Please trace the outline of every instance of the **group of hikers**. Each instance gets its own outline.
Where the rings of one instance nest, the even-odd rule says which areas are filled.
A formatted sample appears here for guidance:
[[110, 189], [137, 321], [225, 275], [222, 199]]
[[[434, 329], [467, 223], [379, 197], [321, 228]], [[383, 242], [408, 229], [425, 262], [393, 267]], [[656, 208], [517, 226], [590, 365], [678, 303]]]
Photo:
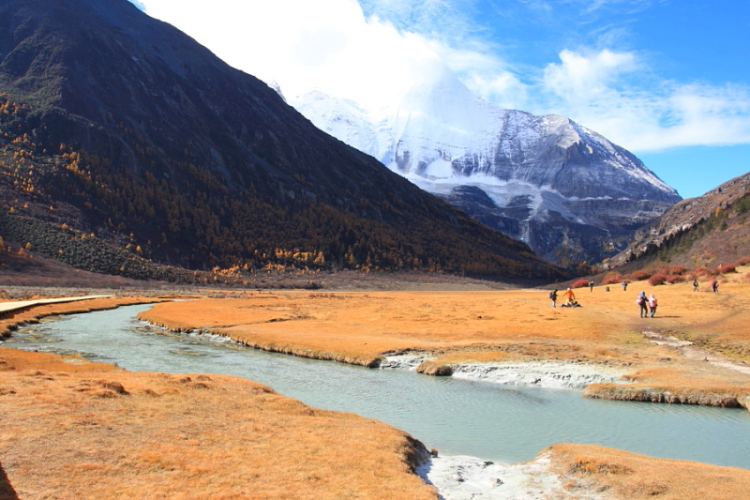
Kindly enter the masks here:
[[[658, 303], [654, 294], [652, 293], [647, 297], [644, 291], [640, 291], [636, 300], [641, 318], [654, 318]], [[561, 307], [581, 307], [576, 298], [572, 289], [569, 286], [562, 294], [565, 301], [561, 303]], [[557, 307], [558, 289], [554, 289], [548, 294], [553, 308]], [[718, 281], [714, 278], [710, 283], [711, 292], [718, 293]], [[697, 279], [694, 279], [692, 283], [693, 287], [693, 291], [699, 291], [699, 285]], [[623, 280], [621, 284], [623, 291], [627, 291], [627, 282]], [[588, 285], [593, 292], [594, 282], [589, 280]], [[609, 291], [608, 285], [604, 291]]]
[[647, 298], [644, 291], [640, 291], [638, 296], [636, 302], [639, 306], [640, 318], [649, 317], [653, 318], [656, 312], [657, 304], [657, 300], [652, 292]]
[[[640, 309], [640, 317], [654, 317], [657, 307], [657, 300], [653, 293], [646, 297], [645, 291], [640, 291], [636, 301]], [[562, 294], [565, 300], [561, 305], [561, 307], [581, 307], [577, 301], [574, 292], [569, 286]], [[554, 289], [548, 294], [553, 308], [557, 307], [558, 289]], [[590, 281], [589, 286], [593, 289]]]
[[[563, 291], [563, 296], [566, 300], [561, 305], [561, 307], [581, 307], [577, 301], [574, 292], [569, 286], [564, 293]], [[558, 290], [556, 288], [550, 292], [549, 297], [552, 302], [552, 307], [555, 308], [557, 300], [557, 294]]]

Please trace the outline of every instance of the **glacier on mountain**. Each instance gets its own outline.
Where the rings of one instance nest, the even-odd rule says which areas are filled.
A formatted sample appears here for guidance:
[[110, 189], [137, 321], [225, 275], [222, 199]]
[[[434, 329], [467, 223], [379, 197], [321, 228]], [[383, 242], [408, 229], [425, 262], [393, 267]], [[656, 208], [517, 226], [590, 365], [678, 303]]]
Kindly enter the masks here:
[[425, 190], [442, 197], [487, 225], [528, 243], [541, 256], [560, 264], [571, 264], [600, 259], [616, 253], [623, 247], [630, 232], [656, 217], [680, 199], [676, 191], [662, 181], [632, 154], [593, 131], [559, 115], [536, 116], [522, 111], [502, 109], [474, 95], [451, 73], [447, 71], [437, 81], [410, 89], [388, 108], [369, 110], [349, 100], [340, 99], [315, 91], [290, 100], [290, 104], [321, 129], [353, 147], [370, 155]]

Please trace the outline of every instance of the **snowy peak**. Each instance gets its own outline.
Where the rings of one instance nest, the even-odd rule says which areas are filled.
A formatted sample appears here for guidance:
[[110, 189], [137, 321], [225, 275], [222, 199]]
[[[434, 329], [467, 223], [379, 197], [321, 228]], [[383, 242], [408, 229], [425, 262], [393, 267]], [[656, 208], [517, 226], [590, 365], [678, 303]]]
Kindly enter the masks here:
[[[452, 73], [446, 72], [438, 82], [413, 87], [387, 108], [375, 111], [364, 110], [355, 103], [334, 98], [317, 92], [305, 95], [292, 104], [318, 127], [354, 147], [375, 157], [392, 170], [404, 176], [425, 190], [444, 197], [481, 221], [529, 244], [546, 258], [561, 262], [558, 247], [565, 238], [553, 238], [543, 232], [568, 232], [571, 225], [578, 227], [581, 238], [592, 239], [589, 230], [595, 230], [601, 239], [611, 239], [644, 224], [680, 199], [676, 191], [663, 182], [632, 154], [593, 131], [559, 115], [536, 116], [522, 111], [502, 109], [474, 96]], [[574, 259], [590, 261], [592, 257], [582, 241], [569, 244], [576, 249]], [[475, 205], [477, 188], [493, 201], [495, 207], [489, 211], [484, 204]], [[596, 258], [609, 255], [617, 247], [606, 243], [606, 255], [597, 252]], [[588, 244], [598, 248], [604, 244], [594, 238]], [[459, 189], [468, 186], [476, 190]]]
[[292, 105], [302, 114], [312, 121], [316, 126], [345, 143], [363, 152], [367, 152], [373, 149], [377, 144], [375, 130], [367, 113], [355, 103], [349, 100], [336, 99], [317, 91], [313, 91], [296, 100]]

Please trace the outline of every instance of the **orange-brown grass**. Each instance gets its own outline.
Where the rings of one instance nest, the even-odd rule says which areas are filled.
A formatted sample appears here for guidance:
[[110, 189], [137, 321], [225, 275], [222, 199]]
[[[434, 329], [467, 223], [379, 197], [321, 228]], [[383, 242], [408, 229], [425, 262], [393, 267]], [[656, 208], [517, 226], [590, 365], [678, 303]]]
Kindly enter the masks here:
[[[673, 349], [653, 344], [641, 334], [646, 329], [701, 341], [701, 345], [718, 350], [725, 344], [733, 348], [721, 351], [738, 356], [750, 350], [750, 286], [740, 281], [722, 283], [719, 294], [709, 293], [705, 283], [701, 292], [693, 292], [690, 282], [652, 287], [642, 281], [625, 292], [619, 287], [574, 290], [582, 308], [551, 308], [545, 290], [427, 292], [357, 292], [314, 294], [307, 292], [291, 292], [253, 295], [243, 299], [201, 299], [195, 301], [157, 304], [139, 317], [176, 330], [197, 328], [226, 335], [254, 347], [306, 356], [363, 364], [373, 364], [385, 353], [412, 349], [435, 353], [437, 364], [484, 361], [495, 362], [506, 360], [552, 360], [562, 362], [601, 363], [631, 371], [635, 380], [668, 390], [678, 387], [688, 387], [697, 393], [717, 390], [742, 394], [750, 393], [750, 376], [696, 360], [686, 359]], [[659, 305], [655, 318], [639, 318], [635, 297], [639, 290], [656, 294]]]
[[589, 385], [584, 392], [585, 396], [613, 399], [690, 404], [731, 407], [748, 406], [745, 399], [750, 393], [747, 376], [737, 372], [716, 370], [712, 365], [704, 362], [674, 363], [678, 366], [650, 366], [633, 371], [627, 376], [633, 382], [627, 385], [606, 383]]
[[419, 447], [406, 434], [385, 424], [344, 413], [318, 410], [277, 394], [265, 386], [235, 377], [214, 375], [170, 375], [155, 373], [130, 373], [106, 364], [86, 363], [81, 359], [0, 348], [0, 403], [3, 415], [0, 425], [0, 490], [7, 498], [73, 498], [268, 499], [321, 499], [344, 498], [373, 499], [436, 499], [436, 492], [410, 471]]
[[659, 459], [622, 451], [590, 445], [557, 444], [547, 449], [551, 454], [554, 469], [568, 480], [566, 486], [572, 493], [579, 489], [601, 491], [603, 498], [618, 500], [657, 498], [664, 500], [735, 500], [747, 498], [750, 487], [750, 470], [666, 459]]

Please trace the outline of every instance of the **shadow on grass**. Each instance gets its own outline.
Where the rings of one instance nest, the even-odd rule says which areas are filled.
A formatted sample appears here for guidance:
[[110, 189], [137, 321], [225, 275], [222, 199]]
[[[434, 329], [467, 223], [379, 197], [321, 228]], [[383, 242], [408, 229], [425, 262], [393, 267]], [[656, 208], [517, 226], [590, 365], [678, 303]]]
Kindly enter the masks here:
[[4, 469], [3, 470], [2, 465], [0, 462], [0, 500], [18, 500], [18, 497], [7, 476]]

